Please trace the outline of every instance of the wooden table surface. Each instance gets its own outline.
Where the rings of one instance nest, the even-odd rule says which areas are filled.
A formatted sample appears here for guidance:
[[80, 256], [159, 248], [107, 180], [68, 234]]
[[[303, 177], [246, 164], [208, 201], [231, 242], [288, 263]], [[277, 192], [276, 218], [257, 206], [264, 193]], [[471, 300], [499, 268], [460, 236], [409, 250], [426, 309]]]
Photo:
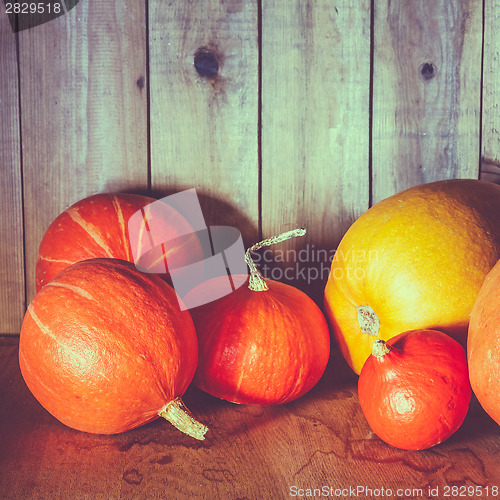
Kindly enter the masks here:
[[495, 487], [500, 486], [500, 429], [473, 400], [465, 423], [448, 441], [427, 451], [413, 452], [396, 449], [379, 440], [369, 429], [359, 406], [355, 377], [338, 353], [334, 353], [323, 378], [310, 393], [290, 404], [268, 408], [241, 406], [215, 399], [191, 387], [183, 398], [195, 415], [211, 428], [202, 443], [186, 436], [161, 419], [145, 426], [119, 435], [108, 436], [87, 434], [65, 427], [44, 410], [29, 392], [21, 376], [18, 364], [18, 338], [0, 336], [0, 498], [31, 499], [85, 498], [100, 499], [136, 498], [171, 498], [274, 499], [311, 496], [337, 498], [418, 498], [497, 497]]

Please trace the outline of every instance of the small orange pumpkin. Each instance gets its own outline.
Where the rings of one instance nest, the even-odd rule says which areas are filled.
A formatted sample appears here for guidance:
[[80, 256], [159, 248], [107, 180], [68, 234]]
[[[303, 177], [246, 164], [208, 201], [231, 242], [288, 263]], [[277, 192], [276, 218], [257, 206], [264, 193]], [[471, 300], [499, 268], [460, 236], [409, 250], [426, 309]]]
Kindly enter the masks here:
[[444, 333], [433, 330], [417, 330], [402, 333], [386, 341], [378, 340], [373, 344], [372, 353], [362, 368], [358, 381], [358, 392], [361, 408], [372, 430], [384, 441], [396, 447], [409, 450], [420, 450], [432, 447], [448, 439], [461, 425], [467, 413], [471, 395], [465, 350], [459, 343]]
[[[297, 234], [293, 231], [275, 238], [271, 238], [251, 247], [247, 252], [247, 262], [251, 269], [250, 279], [247, 283], [219, 300], [191, 310], [199, 342], [199, 360], [194, 382], [197, 387], [216, 397], [237, 403], [262, 406], [277, 405], [292, 401], [306, 394], [319, 380], [324, 372], [329, 358], [330, 348], [329, 330], [325, 319], [319, 308], [306, 294], [294, 287], [272, 280], [264, 280], [249, 257], [250, 252], [262, 246], [277, 242]], [[214, 279], [211, 286], [225, 285], [227, 278], [220, 280]]]

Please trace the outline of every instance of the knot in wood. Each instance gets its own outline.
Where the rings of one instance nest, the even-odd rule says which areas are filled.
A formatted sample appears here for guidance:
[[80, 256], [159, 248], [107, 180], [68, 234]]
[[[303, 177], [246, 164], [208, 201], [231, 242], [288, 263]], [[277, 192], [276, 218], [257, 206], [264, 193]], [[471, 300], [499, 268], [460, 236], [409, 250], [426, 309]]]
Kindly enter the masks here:
[[436, 71], [436, 69], [434, 65], [430, 62], [425, 62], [427, 63], [422, 64], [420, 68], [420, 72], [424, 80], [429, 80], [435, 77]]
[[219, 62], [217, 56], [211, 51], [205, 47], [204, 47], [197, 50], [194, 56], [194, 66], [197, 72], [201, 77], [208, 78], [214, 78], [217, 76], [219, 69]]

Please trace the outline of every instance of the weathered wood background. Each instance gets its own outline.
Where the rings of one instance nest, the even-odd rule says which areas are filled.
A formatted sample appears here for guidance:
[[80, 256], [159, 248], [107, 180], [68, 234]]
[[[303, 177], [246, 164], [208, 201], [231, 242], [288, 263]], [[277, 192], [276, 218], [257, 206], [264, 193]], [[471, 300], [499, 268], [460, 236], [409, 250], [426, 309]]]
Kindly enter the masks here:
[[[66, 15], [14, 35], [0, 1], [0, 335], [0, 362], [0, 498], [76, 498], [290, 498], [293, 488], [349, 487], [392, 488], [394, 498], [442, 498], [460, 486], [468, 497], [497, 498], [500, 483], [498, 426], [474, 400], [463, 427], [445, 443], [424, 452], [407, 452], [386, 445], [371, 432], [358, 404], [355, 375], [334, 348], [325, 376], [311, 392], [296, 402], [269, 408], [243, 407], [215, 399], [191, 387], [184, 397], [194, 414], [211, 428], [204, 443], [196, 443], [161, 421], [115, 436], [92, 435], [71, 430], [50, 416], [29, 393], [18, 368], [18, 335], [26, 306], [35, 294], [34, 275], [38, 246], [51, 221], [72, 203], [97, 192], [124, 191], [161, 196], [195, 186], [207, 223], [238, 226], [247, 245], [261, 238], [303, 225], [308, 235], [283, 244], [274, 251], [273, 277], [293, 282], [320, 303], [332, 252], [351, 223], [373, 203], [407, 187], [446, 178], [480, 178], [500, 184], [500, 0], [143, 0], [81, 0]], [[210, 67], [198, 73], [193, 61], [198, 54], [212, 54], [219, 68]], [[306, 277], [292, 268], [297, 260]], [[350, 498], [352, 493], [340, 493], [335, 497]]]
[[[26, 305], [34, 295], [34, 271], [39, 242], [51, 221], [68, 206], [91, 193], [117, 191], [148, 193], [159, 196], [195, 186], [208, 223], [238, 226], [247, 243], [300, 225], [308, 229], [307, 236], [282, 248], [334, 249], [350, 224], [374, 202], [412, 185], [447, 178], [479, 178], [500, 182], [500, 41], [498, 34], [500, 7], [498, 0], [419, 0], [392, 2], [388, 0], [333, 1], [209, 0], [201, 2], [180, 0], [127, 0], [111, 2], [81, 0], [72, 11], [48, 23], [13, 35], [1, 4], [0, 19], [0, 208], [0, 333], [18, 334]], [[214, 53], [220, 67], [213, 78], [199, 75], [193, 61], [200, 50]], [[326, 275], [304, 284], [318, 300]]]

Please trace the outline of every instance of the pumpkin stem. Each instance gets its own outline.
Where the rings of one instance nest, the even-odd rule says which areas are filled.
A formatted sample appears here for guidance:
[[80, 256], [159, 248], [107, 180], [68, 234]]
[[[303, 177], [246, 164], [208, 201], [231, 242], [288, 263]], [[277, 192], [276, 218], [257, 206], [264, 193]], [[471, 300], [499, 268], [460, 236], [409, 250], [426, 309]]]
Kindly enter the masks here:
[[284, 241], [293, 237], [301, 236], [305, 235], [306, 231], [304, 228], [299, 228], [282, 233], [278, 235], [263, 240], [248, 248], [245, 255], [245, 260], [250, 270], [249, 284], [248, 286], [251, 291], [265, 291], [269, 289], [268, 285], [257, 268], [250, 255], [250, 253], [259, 249], [265, 246], [269, 246]]
[[372, 355], [378, 358], [380, 358], [390, 352], [391, 348], [391, 347], [387, 345], [385, 341], [383, 340], [378, 339], [373, 343], [372, 348]]
[[196, 420], [189, 410], [184, 404], [181, 398], [178, 397], [168, 403], [160, 410], [159, 415], [167, 420], [175, 427], [182, 432], [199, 440], [205, 440], [204, 436], [208, 429], [205, 425]]

